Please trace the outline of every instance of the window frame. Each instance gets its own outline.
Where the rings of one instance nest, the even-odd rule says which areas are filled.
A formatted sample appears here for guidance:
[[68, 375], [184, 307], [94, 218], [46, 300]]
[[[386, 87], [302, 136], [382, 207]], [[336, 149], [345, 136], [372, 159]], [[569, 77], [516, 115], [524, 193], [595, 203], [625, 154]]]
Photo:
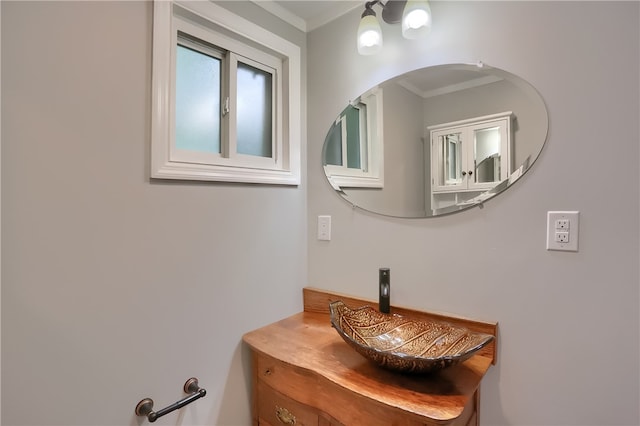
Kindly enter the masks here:
[[[360, 149], [361, 169], [349, 168], [345, 165], [348, 160], [346, 154], [346, 129], [342, 124], [342, 157], [343, 165], [324, 165], [324, 171], [334, 189], [338, 190], [342, 188], [375, 188], [380, 189], [384, 188], [384, 137], [383, 114], [383, 90], [375, 86], [352, 103], [356, 105], [360, 104], [364, 105], [364, 113], [360, 108]], [[341, 113], [333, 124], [344, 121]]]
[[[295, 185], [300, 185], [300, 146], [301, 142], [300, 119], [300, 47], [211, 2], [156, 1], [154, 6], [152, 93], [151, 178]], [[235, 125], [227, 126], [226, 131], [232, 149], [226, 152], [221, 140], [221, 155], [195, 151], [187, 152], [175, 152], [175, 65], [178, 40], [178, 32], [229, 51], [231, 57], [241, 56], [241, 62], [254, 67], [256, 63], [274, 70], [272, 85], [278, 86], [273, 92], [273, 111], [275, 118], [273, 125], [272, 157], [262, 157], [235, 153]], [[230, 106], [234, 114], [233, 96], [230, 96]], [[191, 21], [188, 16], [195, 16], [200, 22]]]

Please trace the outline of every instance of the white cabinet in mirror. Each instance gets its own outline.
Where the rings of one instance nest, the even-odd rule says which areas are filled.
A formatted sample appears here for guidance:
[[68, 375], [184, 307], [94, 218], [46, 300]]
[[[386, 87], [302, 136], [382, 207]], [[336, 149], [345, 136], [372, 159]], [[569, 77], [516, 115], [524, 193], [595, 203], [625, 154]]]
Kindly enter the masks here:
[[[483, 64], [446, 64], [411, 71], [375, 85], [376, 115], [359, 113], [358, 132], [338, 130], [338, 123], [346, 123], [343, 109], [332, 123], [324, 144], [322, 159], [325, 173], [332, 188], [349, 203], [362, 209], [382, 215], [409, 218], [423, 218], [459, 212], [489, 200], [509, 187], [532, 166], [543, 148], [547, 137], [548, 117], [544, 101], [534, 87], [517, 75]], [[345, 173], [334, 167], [342, 159], [351, 157], [348, 146], [356, 147], [361, 162]], [[368, 186], [347, 177], [355, 174], [362, 178], [374, 172], [379, 184]], [[356, 100], [367, 100], [374, 89], [370, 89]], [[346, 105], [354, 104], [345, 100]]]
[[484, 199], [483, 192], [490, 190], [510, 176], [512, 168], [511, 125], [512, 111], [450, 123], [429, 126], [431, 163], [431, 191], [427, 196], [431, 197], [431, 207], [434, 213], [444, 208], [478, 202]]

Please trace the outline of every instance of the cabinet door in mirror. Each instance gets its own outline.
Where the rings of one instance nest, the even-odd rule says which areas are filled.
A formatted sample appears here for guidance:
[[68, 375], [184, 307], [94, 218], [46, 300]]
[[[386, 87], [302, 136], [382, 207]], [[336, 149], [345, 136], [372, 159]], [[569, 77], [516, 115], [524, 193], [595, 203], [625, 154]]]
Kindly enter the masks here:
[[[348, 202], [367, 211], [388, 216], [415, 218], [435, 216], [457, 212], [482, 203], [507, 189], [530, 168], [541, 152], [547, 137], [548, 119], [546, 108], [538, 92], [527, 82], [511, 73], [484, 65], [449, 64], [415, 70], [379, 84], [348, 104], [331, 126], [326, 138], [322, 156], [325, 174], [332, 187]], [[346, 149], [351, 139], [357, 140], [360, 166], [336, 168], [337, 146], [341, 145], [340, 155], [350, 156]], [[346, 110], [358, 107], [357, 125], [349, 136], [344, 129]]]
[[502, 174], [501, 159], [505, 157], [502, 153], [501, 146], [501, 142], [504, 138], [502, 134], [501, 127], [495, 126], [485, 128], [475, 129], [473, 136], [473, 171], [473, 180], [474, 184], [495, 184], [500, 182]]
[[[460, 189], [463, 184], [463, 179], [466, 175], [466, 158], [463, 154], [463, 133], [454, 129], [435, 132], [432, 136], [432, 156], [433, 160], [432, 169], [432, 191], [446, 191]], [[464, 160], [465, 166], [463, 167]]]

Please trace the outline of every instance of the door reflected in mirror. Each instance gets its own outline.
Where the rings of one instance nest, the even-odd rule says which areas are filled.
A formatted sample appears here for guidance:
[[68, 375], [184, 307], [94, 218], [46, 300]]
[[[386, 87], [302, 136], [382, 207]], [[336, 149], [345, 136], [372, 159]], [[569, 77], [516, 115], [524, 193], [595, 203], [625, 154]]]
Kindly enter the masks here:
[[419, 218], [453, 213], [481, 204], [508, 188], [529, 169], [541, 152], [547, 137], [548, 117], [543, 100], [534, 88], [524, 80], [508, 72], [483, 65], [450, 64], [425, 68], [407, 73], [380, 84], [349, 103], [332, 123], [325, 140], [322, 157], [325, 174], [332, 188], [351, 204], [374, 213], [396, 217]]

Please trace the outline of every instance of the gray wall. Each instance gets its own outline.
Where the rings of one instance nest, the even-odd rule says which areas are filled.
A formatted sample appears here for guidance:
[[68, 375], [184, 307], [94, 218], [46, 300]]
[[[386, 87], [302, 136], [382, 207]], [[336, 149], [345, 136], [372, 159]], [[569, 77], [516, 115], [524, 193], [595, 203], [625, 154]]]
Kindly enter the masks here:
[[[149, 181], [152, 2], [2, 2], [2, 425], [138, 425], [144, 423], [134, 415], [134, 406], [144, 397], [154, 398], [157, 410], [183, 397], [182, 384], [193, 375], [208, 392], [207, 397], [155, 422], [160, 425], [249, 425], [250, 419], [248, 354], [240, 341], [243, 333], [301, 310], [301, 291], [306, 279], [306, 186], [293, 187]], [[304, 47], [305, 35], [285, 25], [253, 4], [226, 5]]]
[[[392, 302], [421, 309], [441, 311], [500, 322], [499, 363], [489, 371], [482, 388], [481, 424], [490, 425], [633, 425], [639, 422], [639, 179], [639, 6], [638, 2], [432, 2], [433, 30], [428, 40], [403, 41], [397, 27], [384, 26], [384, 51], [373, 57], [358, 57], [355, 46], [355, 33], [361, 9], [309, 34], [309, 92], [308, 171], [309, 285], [376, 299], [378, 267], [391, 267]], [[433, 64], [479, 61], [519, 75], [539, 90], [549, 109], [550, 131], [546, 148], [532, 170], [507, 191], [479, 208], [448, 216], [429, 219], [392, 219], [353, 209], [328, 187], [320, 165], [321, 144], [331, 121], [348, 100], [396, 74]], [[579, 253], [545, 251], [546, 214], [547, 210], [580, 210], [580, 249]], [[332, 241], [315, 241], [316, 216], [320, 214], [332, 215]]]

